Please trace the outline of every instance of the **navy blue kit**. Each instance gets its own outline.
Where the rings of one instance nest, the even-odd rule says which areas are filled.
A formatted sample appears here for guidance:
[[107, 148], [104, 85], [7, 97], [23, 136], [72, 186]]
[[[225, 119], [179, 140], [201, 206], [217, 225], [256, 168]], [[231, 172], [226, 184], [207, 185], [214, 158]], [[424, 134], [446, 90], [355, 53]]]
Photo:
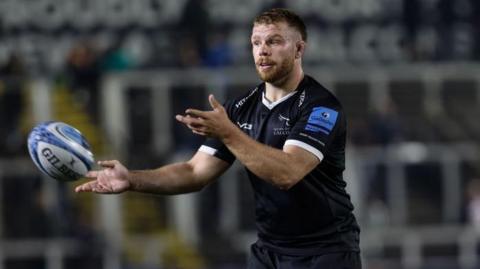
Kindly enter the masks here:
[[[298, 183], [288, 190], [282, 190], [259, 178], [247, 169], [247, 173], [254, 191], [256, 224], [258, 232], [258, 241], [252, 245], [248, 265], [248, 269], [293, 268], [298, 269], [311, 268], [361, 269], [359, 242], [359, 227], [353, 213], [353, 206], [345, 189], [346, 185], [342, 175], [345, 167], [346, 119], [341, 105], [335, 96], [310, 76], [305, 76], [295, 91], [274, 102], [269, 102], [265, 97], [265, 83], [261, 84], [241, 97], [228, 101], [224, 105], [230, 119], [243, 131], [256, 141], [280, 150], [287, 145], [297, 146], [315, 155], [321, 162]], [[210, 138], [198, 149], [230, 163], [235, 162], [235, 157], [221, 141]]]

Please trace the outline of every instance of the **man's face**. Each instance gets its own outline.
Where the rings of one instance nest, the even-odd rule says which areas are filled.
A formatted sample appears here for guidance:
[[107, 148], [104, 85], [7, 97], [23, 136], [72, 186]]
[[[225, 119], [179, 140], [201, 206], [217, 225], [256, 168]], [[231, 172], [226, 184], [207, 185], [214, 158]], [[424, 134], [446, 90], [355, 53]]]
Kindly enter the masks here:
[[257, 72], [262, 80], [274, 84], [278, 84], [285, 80], [291, 72], [295, 63], [297, 51], [297, 43], [302, 41], [300, 34], [283, 22], [282, 23], [270, 24], [255, 24], [252, 31], [251, 42], [253, 55]]

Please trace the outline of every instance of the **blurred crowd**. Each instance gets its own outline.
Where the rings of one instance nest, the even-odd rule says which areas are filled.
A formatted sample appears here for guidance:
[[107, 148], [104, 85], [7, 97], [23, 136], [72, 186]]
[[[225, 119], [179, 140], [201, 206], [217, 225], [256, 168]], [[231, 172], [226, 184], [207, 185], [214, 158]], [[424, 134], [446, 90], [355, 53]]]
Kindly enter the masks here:
[[[27, 86], [28, 77], [41, 75], [53, 78], [58, 83], [63, 83], [89, 112], [94, 122], [98, 123], [98, 96], [99, 84], [103, 75], [110, 72], [167, 67], [182, 68], [200, 67], [219, 68], [235, 65], [252, 64], [249, 52], [249, 25], [216, 17], [209, 1], [184, 1], [176, 21], [155, 27], [141, 29], [133, 25], [108, 30], [103, 27], [84, 32], [67, 27], [44, 35], [53, 40], [63, 34], [70, 37], [68, 44], [57, 48], [62, 61], [52, 54], [42, 55], [42, 51], [37, 51], [33, 48], [25, 49], [23, 45], [0, 48], [0, 89], [1, 119], [0, 134], [5, 138], [0, 148], [0, 154], [12, 154], [22, 148], [23, 139], [19, 138], [22, 113], [27, 101], [22, 89]], [[305, 61], [318, 65], [335, 64], [327, 60], [323, 61], [322, 55], [329, 53], [335, 56], [337, 51], [322, 45], [338, 38], [325, 35], [332, 32], [342, 32], [339, 47], [352, 48], [352, 54], [347, 50], [339, 54], [338, 62], [357, 64], [377, 62], [394, 63], [393, 59], [383, 58], [381, 51], [390, 52], [393, 58], [395, 49], [382, 46], [386, 43], [394, 43], [401, 52], [400, 62], [475, 61], [480, 58], [480, 6], [479, 1], [469, 0], [454, 1], [444, 0], [429, 1], [419, 0], [405, 0], [390, 6], [379, 0], [377, 6], [364, 14], [341, 15], [342, 19], [335, 20], [322, 13], [298, 6], [309, 24], [311, 35], [311, 45]], [[351, 137], [355, 143], [388, 143], [405, 136], [405, 127], [398, 118], [395, 104], [370, 116], [369, 123], [360, 123], [368, 133], [357, 132]], [[0, 33], [6, 40], [39, 31], [30, 26], [22, 28], [0, 28]], [[256, 5], [259, 10], [271, 7], [297, 7], [297, 4], [278, 0]], [[395, 32], [381, 36], [382, 30], [395, 27]], [[366, 57], [369, 51], [378, 51], [376, 59]], [[57, 47], [51, 47], [46, 51], [55, 52]]]
[[[70, 63], [72, 51], [79, 47], [87, 47], [93, 55], [100, 72], [169, 67], [208, 67], [212, 68], [250, 64], [249, 45], [250, 20], [256, 12], [252, 9], [241, 22], [237, 17], [246, 10], [234, 8], [241, 5], [242, 1], [233, 1], [229, 10], [227, 4], [220, 4], [216, 1], [201, 0], [197, 1], [177, 1], [178, 15], [170, 21], [160, 23], [156, 26], [143, 27], [133, 23], [109, 28], [100, 23], [87, 29], [73, 27], [67, 23], [63, 26], [43, 29], [27, 23], [11, 26], [0, 24], [0, 63], [4, 64], [12, 53], [24, 59], [30, 74], [46, 74], [63, 72]], [[304, 16], [310, 31], [310, 51], [305, 63], [318, 65], [348, 63], [358, 64], [369, 63], [397, 63], [443, 61], [477, 61], [480, 57], [480, 42], [478, 32], [480, 28], [480, 4], [474, 0], [411, 0], [395, 1], [377, 0], [366, 2], [362, 8], [353, 1], [338, 2], [332, 1], [303, 1], [304, 5], [296, 2], [267, 0], [263, 1], [244, 1], [244, 5], [259, 11], [273, 6], [292, 8]], [[151, 2], [151, 10], [166, 9], [172, 4]]]

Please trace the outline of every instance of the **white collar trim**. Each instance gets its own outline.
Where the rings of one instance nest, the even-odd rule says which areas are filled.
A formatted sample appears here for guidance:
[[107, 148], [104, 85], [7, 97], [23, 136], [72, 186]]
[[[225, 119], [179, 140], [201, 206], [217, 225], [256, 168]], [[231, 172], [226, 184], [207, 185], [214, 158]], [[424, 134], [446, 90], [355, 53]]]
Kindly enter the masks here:
[[279, 99], [273, 102], [270, 102], [265, 96], [265, 91], [263, 91], [262, 94], [262, 103], [270, 110], [271, 110], [276, 106], [282, 102], [286, 100], [295, 94], [298, 91], [294, 91]]

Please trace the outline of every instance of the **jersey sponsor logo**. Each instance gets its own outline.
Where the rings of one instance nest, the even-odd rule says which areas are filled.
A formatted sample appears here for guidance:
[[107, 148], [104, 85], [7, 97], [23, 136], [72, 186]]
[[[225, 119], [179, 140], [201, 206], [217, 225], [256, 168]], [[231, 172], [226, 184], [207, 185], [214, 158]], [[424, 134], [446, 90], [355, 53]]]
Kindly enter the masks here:
[[235, 104], [235, 107], [238, 109], [240, 107], [258, 90], [258, 87], [256, 88], [247, 96], [243, 98]]
[[290, 119], [280, 114], [279, 113], [279, 118], [280, 122], [285, 122], [285, 126], [288, 126], [289, 128], [290, 124]]
[[290, 119], [280, 114], [279, 113], [278, 118], [279, 122], [282, 123], [282, 126], [273, 128], [273, 135], [278, 136], [278, 135], [282, 135], [285, 136], [290, 134]]
[[338, 116], [338, 112], [332, 109], [325, 107], [314, 107], [310, 115], [306, 125], [305, 130], [316, 132], [321, 132], [329, 135], [335, 125]]
[[279, 128], [274, 128], [273, 133], [273, 135], [277, 136], [279, 135], [283, 135], [285, 136], [290, 134], [290, 130], [289, 128], [281, 127], [277, 127]]
[[253, 126], [252, 124], [247, 123], [243, 123], [237, 122], [237, 125], [241, 128], [239, 129], [252, 130]]

